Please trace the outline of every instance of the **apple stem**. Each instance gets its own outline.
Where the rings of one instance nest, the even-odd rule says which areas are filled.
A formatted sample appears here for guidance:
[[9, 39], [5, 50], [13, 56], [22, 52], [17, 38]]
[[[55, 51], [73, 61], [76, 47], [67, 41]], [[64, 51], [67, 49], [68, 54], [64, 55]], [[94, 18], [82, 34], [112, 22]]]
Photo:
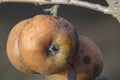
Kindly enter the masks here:
[[59, 7], [61, 6], [57, 4], [58, 5], [55, 5], [50, 8], [44, 9], [45, 12], [50, 12], [50, 14], [51, 14], [56, 17], [57, 17]]

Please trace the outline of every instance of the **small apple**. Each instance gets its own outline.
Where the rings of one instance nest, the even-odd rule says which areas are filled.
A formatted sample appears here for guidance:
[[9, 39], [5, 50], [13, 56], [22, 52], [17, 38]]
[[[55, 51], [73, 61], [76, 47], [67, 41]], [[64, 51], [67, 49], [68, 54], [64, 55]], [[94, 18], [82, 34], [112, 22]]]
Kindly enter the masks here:
[[71, 23], [64, 19], [60, 17], [55, 17], [51, 15], [38, 15], [34, 17], [23, 21], [14, 27], [9, 36], [7, 44], [7, 50], [8, 56], [13, 65], [19, 70], [23, 70], [23, 72], [27, 72], [26, 71], [24, 68], [25, 66], [29, 69], [27, 70], [32, 70], [32, 72], [47, 74], [52, 74], [61, 72], [65, 70], [69, 67], [72, 62], [72, 58], [74, 54], [75, 53], [76, 53], [78, 45], [78, 38], [77, 33], [74, 27]]
[[76, 59], [74, 63], [74, 66], [77, 74], [78, 80], [93, 80], [101, 73], [103, 66], [103, 59], [102, 54], [100, 50], [93, 41], [88, 38], [84, 36], [80, 36], [79, 38], [80, 42], [80, 47], [78, 51], [79, 55], [78, 53], [76, 57], [75, 59]]
[[[74, 69], [76, 73], [77, 80], [95, 80], [96, 77], [101, 73], [103, 66], [103, 61], [102, 54], [100, 50], [93, 41], [88, 38], [84, 36], [80, 36], [79, 39], [79, 45], [80, 45], [78, 50], [78, 54], [76, 54], [75, 59], [73, 63]], [[66, 71], [52, 75], [48, 75], [46, 76], [46, 80], [66, 80], [67, 76], [69, 77], [68, 74], [71, 69], [69, 67]], [[73, 72], [72, 76], [76, 75], [74, 73]]]

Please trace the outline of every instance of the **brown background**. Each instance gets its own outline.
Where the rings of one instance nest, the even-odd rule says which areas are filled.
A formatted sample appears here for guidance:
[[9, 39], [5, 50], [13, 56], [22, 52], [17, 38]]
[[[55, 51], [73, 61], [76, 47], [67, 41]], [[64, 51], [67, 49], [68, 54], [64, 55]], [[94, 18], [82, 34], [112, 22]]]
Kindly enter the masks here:
[[[105, 15], [105, 14], [88, 9], [80, 7], [72, 6], [61, 6], [59, 10], [59, 14], [58, 15], [67, 19], [75, 26], [80, 35], [84, 35], [88, 37], [94, 41], [99, 47], [103, 53], [104, 57], [104, 67], [103, 74], [111, 78], [111, 80], [120, 80], [120, 39], [120, 25], [116, 19], [109, 15]], [[52, 5], [36, 6], [32, 4], [14, 3], [3, 3], [1, 4], [0, 5], [0, 80], [42, 80], [45, 78], [41, 76], [43, 75], [33, 75], [22, 73], [18, 71], [12, 66], [7, 57], [6, 52], [6, 43], [8, 35], [13, 26], [18, 22], [24, 19], [32, 17], [38, 14], [48, 14], [44, 12], [43, 13], [43, 9], [51, 6]], [[105, 1], [103, 0], [94, 0], [94, 2], [96, 2], [100, 3], [104, 5], [107, 5]]]

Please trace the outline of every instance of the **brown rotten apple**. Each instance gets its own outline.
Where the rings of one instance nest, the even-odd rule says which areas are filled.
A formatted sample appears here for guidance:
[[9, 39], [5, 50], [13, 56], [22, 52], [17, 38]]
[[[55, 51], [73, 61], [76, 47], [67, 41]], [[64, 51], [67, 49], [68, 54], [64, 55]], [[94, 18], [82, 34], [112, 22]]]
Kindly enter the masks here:
[[[96, 77], [101, 73], [103, 66], [103, 60], [101, 51], [99, 49], [95, 44], [95, 43], [88, 38], [84, 36], [80, 36], [79, 39], [79, 45], [80, 45], [78, 50], [78, 54], [76, 55], [75, 60], [73, 64], [75, 69], [74, 69], [76, 73], [77, 79], [78, 80], [95, 80]], [[57, 80], [67, 80], [65, 79], [69, 77], [68, 74], [72, 74], [73, 77], [74, 75], [74, 73], [69, 73], [71, 69], [67, 69], [67, 71], [64, 71], [64, 72], [52, 75], [50, 75], [46, 76], [46, 79], [49, 80], [54, 80], [52, 79]], [[71, 80], [73, 80], [72, 78]]]
[[56, 17], [48, 15], [38, 15], [34, 17], [23, 21], [18, 23], [12, 30], [10, 33], [7, 43], [7, 50], [8, 56], [13, 65], [19, 70], [25, 72], [31, 73], [37, 72], [35, 73], [51, 74], [60, 72], [65, 70], [68, 68], [72, 61], [72, 56], [76, 53], [78, 38], [76, 32], [76, 31], [71, 23], [64, 19], [60, 17]]

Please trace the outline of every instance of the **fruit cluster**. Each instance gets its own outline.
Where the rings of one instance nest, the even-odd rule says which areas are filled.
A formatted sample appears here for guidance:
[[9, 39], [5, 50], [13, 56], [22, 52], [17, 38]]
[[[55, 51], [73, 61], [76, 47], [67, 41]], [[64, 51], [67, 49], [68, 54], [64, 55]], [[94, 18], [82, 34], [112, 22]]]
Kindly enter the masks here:
[[20, 71], [27, 73], [34, 73], [39, 74], [39, 73], [47, 75], [46, 78], [48, 80], [53, 80], [51, 79], [58, 80], [66, 80], [66, 77], [69, 72], [69, 71], [73, 69], [76, 73], [77, 80], [93, 80], [101, 73], [103, 66], [103, 61], [101, 52], [97, 46], [96, 47], [95, 43], [88, 38], [84, 36], [78, 35], [77, 31], [76, 31], [74, 26], [68, 21], [60, 17], [55, 17], [51, 15], [37, 15], [37, 16], [22, 21], [15, 25], [11, 31], [8, 38], [7, 45], [7, 54], [10, 61], [13, 65], [14, 67]]

